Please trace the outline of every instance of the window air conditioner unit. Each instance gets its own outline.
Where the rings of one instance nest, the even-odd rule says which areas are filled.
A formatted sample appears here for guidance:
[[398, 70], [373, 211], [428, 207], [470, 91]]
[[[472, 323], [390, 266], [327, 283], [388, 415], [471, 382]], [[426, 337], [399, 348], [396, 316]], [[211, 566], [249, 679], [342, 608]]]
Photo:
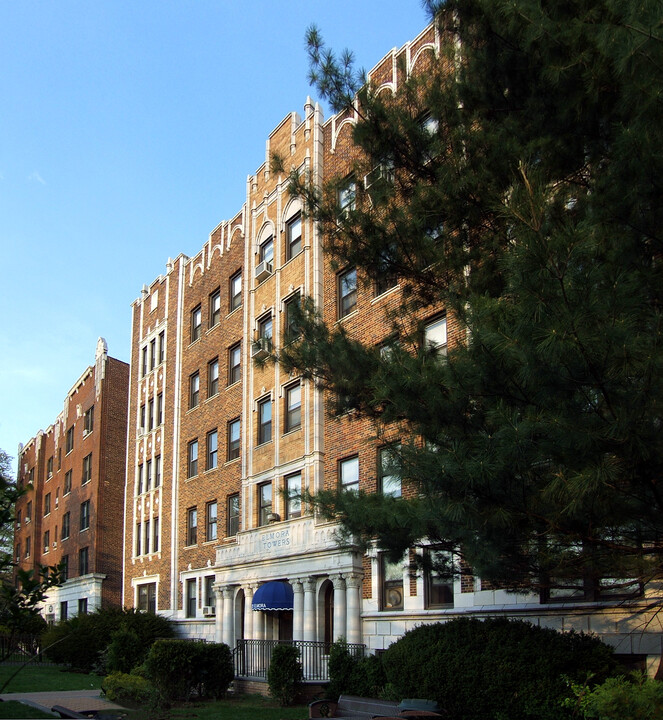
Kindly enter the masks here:
[[145, 434], [145, 428], [142, 426], [138, 426], [137, 431], [139, 436]]
[[391, 164], [381, 163], [371, 170], [364, 178], [364, 184], [366, 191], [380, 183], [392, 183], [394, 178], [393, 166]]
[[251, 357], [257, 359], [264, 359], [272, 352], [272, 343], [271, 338], [265, 337], [260, 337], [252, 342]]
[[215, 604], [210, 606], [203, 606], [203, 616], [208, 617], [217, 615], [216, 614], [216, 608]]
[[256, 279], [261, 282], [271, 275], [273, 271], [273, 267], [271, 262], [267, 261], [264, 261], [259, 263], [256, 267], [255, 274]]

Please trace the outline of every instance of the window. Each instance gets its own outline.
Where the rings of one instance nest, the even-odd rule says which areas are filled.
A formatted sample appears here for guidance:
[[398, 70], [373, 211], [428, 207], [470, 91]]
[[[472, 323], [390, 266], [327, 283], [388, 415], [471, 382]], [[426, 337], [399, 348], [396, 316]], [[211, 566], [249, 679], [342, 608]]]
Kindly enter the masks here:
[[43, 551], [44, 553], [48, 553], [50, 548], [50, 530], [49, 532], [48, 530], [44, 532], [43, 537]]
[[338, 198], [339, 214], [340, 218], [346, 218], [349, 212], [353, 211], [355, 209], [356, 199], [356, 183], [352, 178], [348, 178], [343, 187], [338, 190]]
[[394, 267], [396, 256], [393, 248], [386, 244], [381, 251], [377, 264], [374, 287], [375, 296], [378, 296], [386, 292], [398, 284], [398, 277], [395, 271]]
[[156, 613], [156, 583], [145, 583], [138, 586], [138, 609], [147, 612]]
[[197, 605], [197, 595], [196, 591], [197, 579], [188, 579], [186, 582], [186, 617], [191, 618], [196, 617]]
[[139, 496], [143, 491], [143, 466], [142, 464], [138, 466], [137, 473], [136, 492]]
[[30, 522], [32, 517], [32, 501], [28, 501], [26, 508], [26, 515], [25, 520], [26, 518], [26, 523]]
[[86, 575], [89, 571], [89, 547], [84, 547], [79, 550], [79, 575]]
[[270, 352], [272, 348], [273, 326], [271, 313], [261, 318], [258, 322], [258, 337], [261, 342], [262, 340], [261, 346], [268, 352]]
[[339, 461], [338, 468], [339, 485], [341, 490], [345, 490], [349, 491], [358, 492], [359, 488], [359, 461], [357, 456], [356, 456]]
[[213, 607], [215, 606], [215, 597], [214, 588], [215, 576], [211, 575], [205, 577], [205, 592], [204, 596], [205, 600], [205, 605]]
[[425, 575], [425, 597], [426, 607], [451, 606], [454, 602], [454, 595], [452, 570], [453, 566], [452, 554], [448, 551], [432, 548], [426, 550], [427, 559]]
[[145, 433], [146, 429], [146, 408], [145, 404], [140, 406], [140, 415], [138, 432], [141, 434]]
[[273, 261], [274, 248], [273, 237], [270, 237], [262, 243], [259, 248], [259, 261], [261, 262], [272, 263]]
[[216, 429], [211, 431], [207, 435], [207, 456], [206, 469], [208, 470], [217, 468], [218, 440], [218, 432]]
[[208, 363], [208, 397], [211, 397], [217, 394], [219, 390], [219, 365], [218, 358], [216, 358]]
[[210, 295], [209, 302], [209, 328], [213, 327], [220, 322], [221, 300], [219, 288]]
[[242, 279], [241, 272], [236, 272], [230, 279], [229, 306], [230, 313], [242, 305]]
[[61, 536], [62, 540], [69, 538], [70, 534], [70, 511], [64, 513], [62, 519], [61, 532]]
[[159, 335], [158, 339], [159, 341], [158, 348], [159, 360], [159, 364], [163, 363], [165, 359], [165, 331], [162, 331]]
[[135, 535], [136, 549], [136, 555], [139, 556], [142, 554], [142, 524], [137, 522], [136, 527]]
[[217, 540], [217, 501], [207, 502], [206, 509], [206, 541], [212, 541]]
[[94, 423], [94, 406], [92, 406], [84, 413], [84, 428], [83, 430], [85, 436], [93, 431]]
[[84, 615], [88, 613], [88, 599], [86, 598], [79, 598], [78, 601], [78, 614], [80, 615]]
[[227, 460], [230, 461], [239, 457], [240, 453], [240, 418], [236, 418], [228, 422], [227, 427]]
[[73, 450], [74, 446], [74, 425], [67, 430], [66, 436], [65, 449], [66, 454], [69, 454]]
[[156, 339], [153, 339], [150, 343], [150, 370], [153, 370], [156, 364]]
[[150, 541], [151, 537], [150, 532], [150, 521], [151, 520], [147, 519], [144, 524], [144, 548], [143, 552], [146, 554], [150, 554]]
[[154, 404], [154, 400], [150, 399], [148, 402], [148, 408], [147, 412], [148, 416], [148, 430], [153, 430], [155, 423]]
[[51, 494], [47, 493], [44, 498], [44, 516], [46, 516], [50, 514], [51, 510]]
[[239, 494], [233, 494], [228, 496], [227, 507], [227, 536], [235, 536], [239, 530]]
[[34, 481], [34, 467], [29, 470], [28, 479], [28, 484], [33, 487]]
[[381, 594], [381, 599], [380, 610], [403, 610], [403, 573], [402, 562], [392, 563], [388, 561], [387, 556], [381, 553], [380, 558]]
[[186, 545], [191, 546], [197, 544], [197, 508], [189, 508], [187, 512], [187, 522]]
[[142, 356], [141, 360], [142, 370], [142, 375], [143, 377], [147, 374], [148, 370], [148, 350], [147, 345], [142, 348]]
[[25, 558], [29, 558], [31, 554], [31, 537], [26, 537], [25, 542]]
[[91, 480], [92, 474], [92, 455], [90, 452], [83, 460], [82, 476], [82, 480], [81, 484], [83, 485], [87, 483]]
[[202, 329], [202, 313], [201, 306], [197, 305], [191, 312], [191, 328], [190, 335], [191, 333], [190, 342], [192, 343], [197, 340], [201, 337]]
[[70, 470], [65, 473], [63, 488], [63, 495], [67, 495], [71, 492], [72, 484], [72, 471]]
[[338, 317], [341, 318], [345, 317], [356, 310], [357, 300], [357, 274], [355, 268], [350, 268], [337, 276], [338, 300]]
[[258, 489], [259, 513], [259, 525], [262, 526], [268, 524], [268, 517], [272, 512], [272, 482], [259, 484]]
[[301, 516], [301, 473], [296, 473], [285, 477], [285, 485], [287, 498], [286, 511], [286, 517], [289, 519], [297, 518]]
[[230, 348], [228, 352], [228, 385], [231, 385], [237, 382], [241, 379], [241, 345], [238, 343]]
[[272, 437], [272, 404], [271, 399], [267, 398], [258, 402], [258, 445], [271, 441]]
[[447, 328], [446, 317], [442, 317], [434, 320], [426, 324], [424, 328], [424, 341], [426, 347], [440, 355], [445, 356], [447, 352]]
[[59, 501], [60, 487], [56, 488], [55, 497], [55, 508], [58, 508], [59, 504]]
[[286, 249], [286, 259], [289, 260], [299, 254], [302, 249], [302, 231], [301, 214], [297, 214], [296, 216], [287, 222], [286, 227], [287, 244]]
[[387, 495], [393, 497], [401, 497], [401, 467], [400, 458], [398, 454], [400, 446], [392, 446], [379, 449], [378, 454], [378, 476], [379, 488], [383, 495]]
[[60, 604], [60, 621], [66, 621], [68, 617], [68, 601], [61, 601]]
[[61, 468], [62, 449], [62, 448], [59, 448], [58, 451], [58, 472]]
[[198, 439], [188, 442], [187, 455], [188, 460], [187, 465], [187, 477], [195, 477], [198, 473]]
[[53, 456], [52, 456], [48, 458], [47, 463], [47, 479], [52, 477], [53, 473]]
[[156, 416], [156, 421], [159, 426], [163, 424], [163, 394], [161, 393], [157, 395], [157, 402], [156, 409], [157, 407]]
[[285, 390], [285, 433], [301, 427], [301, 385], [298, 381], [297, 383], [287, 387]]
[[155, 462], [154, 487], [156, 488], [160, 486], [161, 482], [161, 455], [155, 457]]
[[15, 557], [16, 563], [19, 563], [21, 559], [21, 544], [20, 542], [16, 544], [16, 552]]
[[17, 528], [20, 528], [22, 517], [22, 512], [20, 509], [17, 511], [16, 518], [16, 524]]
[[89, 528], [90, 522], [90, 502], [91, 501], [87, 500], [80, 504], [80, 530], [83, 531]]
[[146, 461], [145, 466], [145, 491], [148, 493], [151, 487], [152, 473], [152, 459]]
[[153, 552], [156, 553], [159, 551], [159, 516], [153, 518]]
[[285, 302], [285, 321], [284, 338], [286, 343], [291, 342], [298, 338], [301, 333], [301, 329], [299, 323], [299, 316], [301, 309], [300, 295], [299, 292]]
[[199, 402], [200, 380], [198, 371], [190, 376], [189, 385], [189, 409], [195, 408]]

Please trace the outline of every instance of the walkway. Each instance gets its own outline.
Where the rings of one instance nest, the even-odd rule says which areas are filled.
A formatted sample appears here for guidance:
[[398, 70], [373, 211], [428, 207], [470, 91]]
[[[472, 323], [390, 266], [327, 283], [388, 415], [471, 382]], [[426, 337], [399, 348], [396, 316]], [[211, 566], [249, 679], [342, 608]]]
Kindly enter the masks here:
[[79, 712], [85, 710], [103, 710], [107, 711], [120, 710], [124, 708], [101, 697], [98, 688], [88, 690], [37, 692], [28, 692], [8, 693], [0, 695], [0, 699], [4, 701], [18, 701], [47, 712], [55, 705], [60, 705]]

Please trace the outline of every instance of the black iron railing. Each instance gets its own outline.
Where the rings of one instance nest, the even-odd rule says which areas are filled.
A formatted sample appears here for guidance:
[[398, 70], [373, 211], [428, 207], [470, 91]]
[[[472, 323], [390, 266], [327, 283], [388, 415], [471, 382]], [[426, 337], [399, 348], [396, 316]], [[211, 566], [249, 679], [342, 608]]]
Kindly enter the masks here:
[[[328, 663], [330, 643], [314, 641], [249, 640], [237, 640], [233, 654], [235, 675], [241, 677], [266, 678], [274, 647], [281, 644], [293, 645], [299, 649], [301, 664], [305, 681], [329, 681]], [[346, 644], [347, 652], [354, 656], [364, 656], [365, 644]]]

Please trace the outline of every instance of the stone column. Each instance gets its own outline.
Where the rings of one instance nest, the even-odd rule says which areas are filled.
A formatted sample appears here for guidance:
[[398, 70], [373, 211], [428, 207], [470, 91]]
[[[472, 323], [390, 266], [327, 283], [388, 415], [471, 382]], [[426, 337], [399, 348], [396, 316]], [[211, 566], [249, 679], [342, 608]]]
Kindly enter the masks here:
[[253, 628], [254, 612], [252, 608], [252, 600], [255, 588], [255, 585], [249, 585], [244, 587], [245, 602], [244, 617], [244, 639], [253, 639]]
[[304, 640], [304, 595], [303, 584], [301, 580], [292, 580], [291, 585], [293, 589], [293, 640]]
[[316, 620], [315, 597], [316, 581], [312, 577], [304, 581], [304, 608], [303, 639], [306, 641], [315, 641], [317, 633], [316, 630]]
[[340, 638], [346, 638], [347, 629], [346, 626], [347, 611], [346, 602], [346, 583], [343, 575], [339, 575], [332, 578], [334, 590], [334, 601], [333, 636], [332, 640], [336, 641]]
[[224, 600], [223, 597], [223, 586], [215, 584], [213, 587], [215, 594], [215, 642], [219, 643], [223, 642], [223, 629], [222, 625]]
[[358, 574], [350, 574], [346, 576], [347, 598], [347, 642], [352, 643], [361, 643], [361, 601], [360, 594], [362, 577]]
[[224, 601], [223, 606], [223, 633], [223, 642], [228, 645], [232, 650], [234, 646], [233, 617], [233, 600], [234, 590], [232, 587], [228, 586], [223, 589], [223, 597]]

